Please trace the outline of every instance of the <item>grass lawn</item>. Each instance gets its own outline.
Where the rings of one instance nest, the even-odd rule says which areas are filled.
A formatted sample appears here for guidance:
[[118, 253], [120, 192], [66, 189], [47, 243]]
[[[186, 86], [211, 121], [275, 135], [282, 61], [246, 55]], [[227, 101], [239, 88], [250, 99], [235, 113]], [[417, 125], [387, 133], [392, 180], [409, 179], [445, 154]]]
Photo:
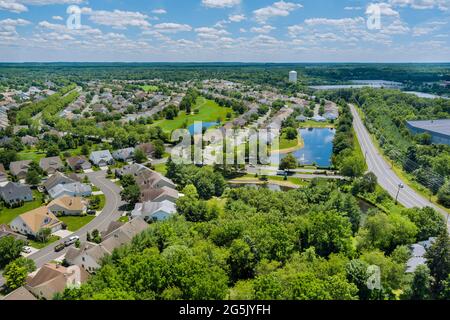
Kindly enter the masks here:
[[199, 97], [193, 110], [198, 110], [198, 113], [194, 113], [187, 115], [184, 111], [180, 112], [178, 116], [175, 119], [171, 120], [164, 119], [156, 122], [151, 125], [160, 127], [164, 131], [169, 133], [176, 129], [178, 129], [192, 125], [195, 121], [210, 122], [216, 122], [219, 118], [221, 122], [225, 121], [227, 113], [233, 113], [232, 108], [227, 108], [221, 107], [215, 102], [211, 100], [207, 100], [202, 97]]
[[100, 195], [97, 195], [86, 198], [89, 200], [95, 197], [101, 198], [100, 199], [100, 203], [98, 209], [95, 210], [99, 211], [103, 210], [104, 207], [106, 202], [106, 198], [104, 194]]
[[34, 190], [33, 193], [35, 200], [31, 202], [26, 202], [22, 207], [14, 208], [10, 209], [5, 207], [0, 211], [0, 224], [8, 224], [13, 221], [16, 217], [26, 212], [30, 211], [39, 207], [43, 206], [41, 199], [42, 195], [37, 191]]
[[299, 122], [299, 128], [334, 128], [335, 126], [334, 124], [329, 121], [325, 122], [317, 122], [312, 120], [308, 120], [304, 122]]
[[151, 85], [144, 85], [140, 87], [143, 88], [141, 89], [148, 93], [149, 92], [154, 92], [158, 90], [159, 88], [157, 86]]
[[166, 175], [167, 172], [166, 165], [165, 163], [160, 163], [162, 164], [158, 164], [154, 165], [155, 169], [155, 171], [164, 175]]
[[[294, 177], [288, 177], [287, 183], [288, 182], [289, 182], [295, 185], [300, 186], [307, 186], [309, 185], [309, 181], [300, 178]], [[259, 180], [260, 177], [255, 177], [255, 175], [253, 174], [247, 174], [247, 175], [231, 180], [238, 181], [243, 181], [243, 182], [247, 181], [251, 182], [252, 181]], [[268, 178], [267, 182], [275, 182], [273, 183], [282, 182], [280, 183], [286, 182], [282, 176], [269, 176], [266, 178]]]
[[87, 215], [85, 216], [70, 216], [58, 217], [58, 219], [65, 223], [67, 225], [67, 229], [70, 231], [74, 232], [78, 230], [90, 222], [96, 217], [92, 215]]
[[28, 240], [28, 245], [34, 248], [39, 249], [46, 247], [52, 243], [56, 242], [56, 241], [60, 240], [60, 237], [56, 236], [50, 236], [47, 242], [40, 242], [33, 240]]
[[46, 157], [46, 155], [44, 152], [40, 152], [35, 149], [28, 149], [30, 150], [25, 150], [18, 153], [18, 157], [20, 161], [25, 160], [29, 160], [39, 162], [40, 160], [41, 159]]

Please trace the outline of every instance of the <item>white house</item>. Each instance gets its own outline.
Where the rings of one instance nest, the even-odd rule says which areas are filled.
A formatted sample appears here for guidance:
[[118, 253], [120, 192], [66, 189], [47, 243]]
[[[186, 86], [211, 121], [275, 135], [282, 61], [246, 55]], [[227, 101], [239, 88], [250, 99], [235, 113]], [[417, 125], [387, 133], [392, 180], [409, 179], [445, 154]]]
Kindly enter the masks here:
[[54, 199], [66, 196], [73, 197], [88, 197], [92, 194], [92, 190], [90, 186], [79, 182], [75, 182], [73, 183], [65, 184], [61, 184], [57, 185], [48, 191], [50, 197]]
[[58, 220], [56, 216], [50, 212], [47, 207], [41, 207], [20, 215], [13, 220], [10, 224], [11, 229], [16, 232], [20, 233], [24, 235], [30, 235], [34, 237], [43, 229], [50, 229], [52, 233], [62, 229], [62, 222]]
[[168, 219], [171, 216], [176, 213], [176, 207], [174, 203], [170, 201], [166, 200], [161, 202], [151, 202], [137, 203], [134, 209], [131, 213], [131, 217], [141, 217], [145, 219], [143, 220], [149, 221], [153, 220], [160, 221]]
[[100, 151], [93, 151], [90, 156], [89, 160], [95, 165], [102, 167], [110, 165], [114, 163], [114, 160], [109, 150], [104, 150]]

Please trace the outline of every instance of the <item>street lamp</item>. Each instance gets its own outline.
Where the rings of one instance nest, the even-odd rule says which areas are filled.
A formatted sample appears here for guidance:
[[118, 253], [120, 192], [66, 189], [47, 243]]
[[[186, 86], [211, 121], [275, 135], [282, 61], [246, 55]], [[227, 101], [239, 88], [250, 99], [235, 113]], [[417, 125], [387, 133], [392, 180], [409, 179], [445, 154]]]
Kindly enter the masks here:
[[396, 197], [395, 203], [398, 204], [398, 198], [400, 191], [400, 190], [404, 188], [404, 185], [401, 183], [399, 183], [398, 186], [398, 191]]

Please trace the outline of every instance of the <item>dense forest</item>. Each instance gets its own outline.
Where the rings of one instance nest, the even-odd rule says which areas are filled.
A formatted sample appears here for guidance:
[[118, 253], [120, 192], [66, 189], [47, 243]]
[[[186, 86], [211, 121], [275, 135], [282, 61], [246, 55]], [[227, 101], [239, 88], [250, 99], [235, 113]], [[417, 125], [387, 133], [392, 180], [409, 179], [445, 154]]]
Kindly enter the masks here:
[[[347, 83], [351, 80], [383, 79], [389, 81], [396, 81], [404, 83], [408, 89], [420, 90], [440, 94], [450, 94], [449, 89], [435, 85], [429, 86], [423, 84], [444, 81], [450, 81], [450, 64], [310, 64], [256, 64], [234, 63], [211, 63], [207, 64], [185, 63], [135, 63], [131, 64], [117, 63], [54, 63], [48, 64], [26, 63], [24, 64], [0, 64], [0, 87], [14, 87], [26, 89], [32, 85], [45, 88], [45, 81], [51, 81], [59, 86], [63, 86], [73, 83], [81, 84], [86, 81], [97, 80], [109, 81], [116, 80], [147, 80], [160, 79], [164, 81], [189, 81], [193, 79], [200, 80], [217, 78], [253, 84], [270, 85], [289, 92], [294, 92], [308, 85], [331, 84]], [[287, 85], [288, 72], [292, 70], [296, 70], [299, 74], [299, 83]]]
[[[442, 217], [432, 209], [406, 209], [395, 213], [392, 199], [377, 187], [376, 178], [369, 174], [350, 183], [313, 180], [309, 186], [283, 193], [264, 189], [243, 188], [226, 190], [222, 198], [213, 198], [207, 201], [201, 199], [194, 185], [187, 185], [182, 192], [186, 195], [176, 203], [184, 214], [163, 222], [151, 224], [149, 229], [134, 239], [131, 245], [120, 248], [104, 259], [101, 269], [85, 284], [78, 289], [68, 289], [55, 299], [304, 299], [406, 299], [449, 298], [450, 243]], [[428, 266], [422, 266], [413, 274], [405, 274], [406, 262], [410, 256], [409, 244], [440, 235], [439, 240], [430, 252]], [[391, 211], [372, 209], [362, 213], [357, 200], [358, 195], [366, 197], [378, 197]], [[373, 290], [368, 290], [367, 281], [372, 275], [370, 265], [381, 267], [381, 285]], [[190, 204], [203, 205], [209, 214], [193, 217], [186, 208], [186, 198]]]
[[368, 129], [377, 139], [383, 151], [390, 159], [394, 161], [406, 172], [410, 174], [417, 182], [426, 187], [434, 194], [438, 194], [438, 200], [444, 205], [450, 208], [450, 146], [441, 144], [431, 144], [431, 135], [425, 134], [413, 135], [406, 126], [406, 120], [450, 119], [450, 100], [442, 99], [423, 99], [394, 90], [361, 89], [363, 90], [346, 90], [324, 93], [330, 99], [343, 99], [360, 107], [363, 112], [365, 125]]

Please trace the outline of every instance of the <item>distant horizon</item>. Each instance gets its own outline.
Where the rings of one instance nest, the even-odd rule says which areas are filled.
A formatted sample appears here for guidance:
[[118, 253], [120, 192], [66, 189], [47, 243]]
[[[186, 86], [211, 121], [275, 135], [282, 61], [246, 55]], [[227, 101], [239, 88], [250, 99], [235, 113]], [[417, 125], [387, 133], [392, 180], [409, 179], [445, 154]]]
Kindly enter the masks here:
[[295, 62], [269, 62], [247, 61], [4, 61], [0, 62], [0, 65], [5, 64], [85, 64], [155, 64], [228, 64], [257, 64], [262, 65], [266, 64], [283, 65], [320, 64], [450, 64], [450, 60], [448, 61], [427, 61], [423, 62], [417, 61], [391, 62], [393, 61], [381, 62], [371, 62], [349, 61], [338, 62], [328, 61], [317, 61]]

